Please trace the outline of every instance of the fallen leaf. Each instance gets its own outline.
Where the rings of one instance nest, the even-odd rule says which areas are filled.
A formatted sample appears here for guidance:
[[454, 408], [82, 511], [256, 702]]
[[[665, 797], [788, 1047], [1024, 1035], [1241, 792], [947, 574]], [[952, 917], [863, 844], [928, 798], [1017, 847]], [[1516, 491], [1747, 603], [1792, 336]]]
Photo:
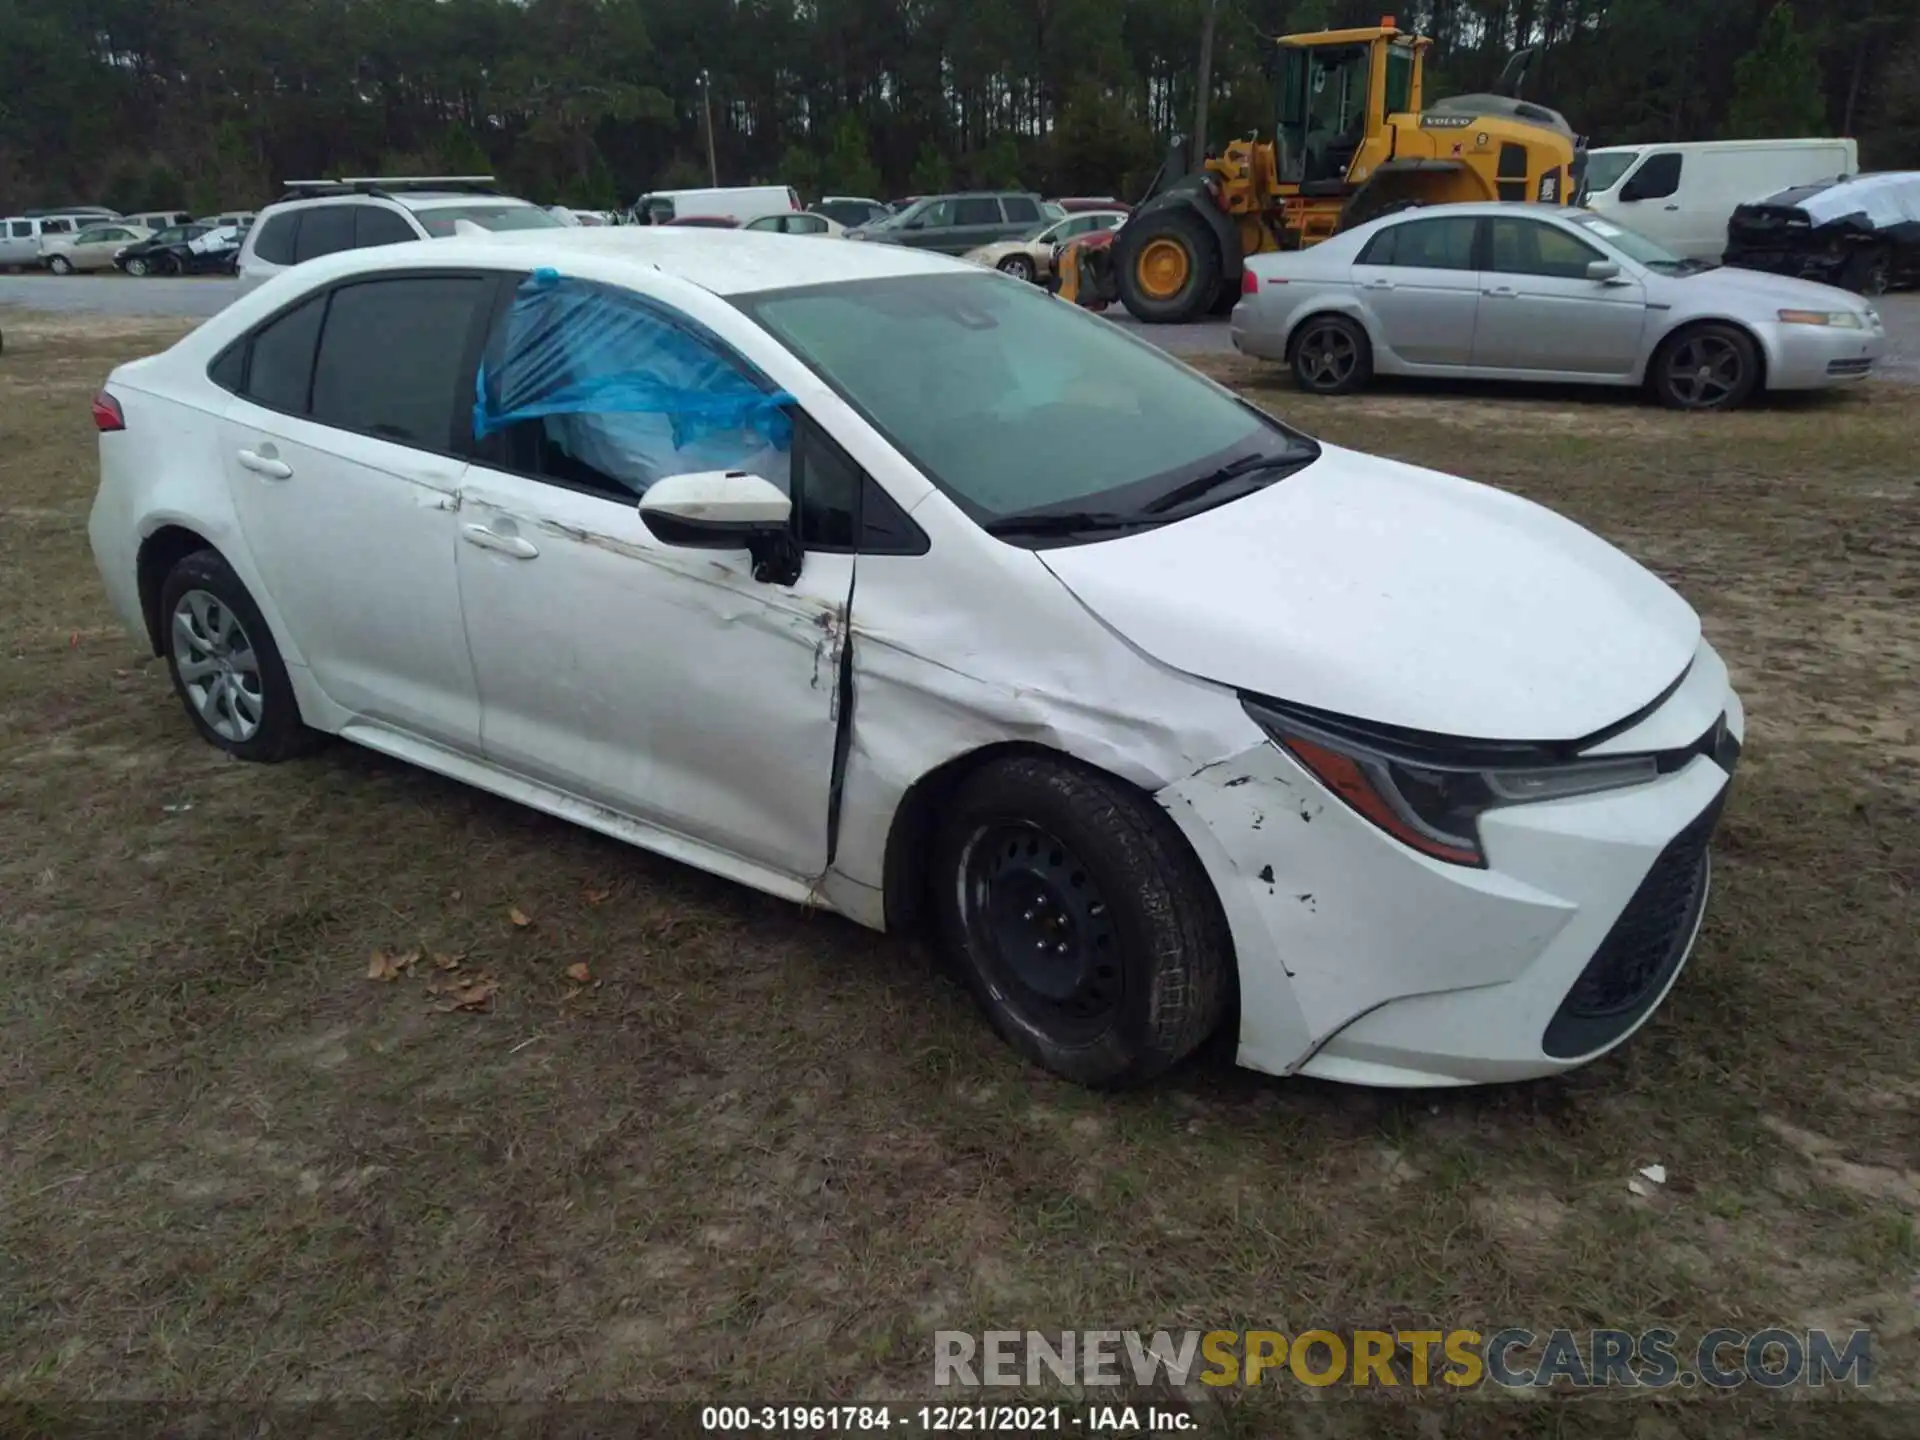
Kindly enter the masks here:
[[1652, 1192], [1648, 1186], [1638, 1178], [1632, 1178], [1626, 1183], [1629, 1191], [1636, 1196], [1644, 1198], [1650, 1197]]
[[563, 996], [563, 1002], [570, 1001], [582, 993], [581, 987], [575, 986], [567, 990]]
[[394, 957], [382, 951], [375, 951], [370, 955], [366, 976], [369, 980], [390, 983], [396, 981], [407, 968], [411, 966], [418, 957], [418, 951]]
[[394, 959], [393, 964], [397, 971], [403, 971], [410, 970], [418, 961], [421, 957], [422, 952], [418, 949], [414, 949]]
[[532, 924], [531, 917], [518, 907], [510, 907], [508, 918], [514, 926], [524, 928]]
[[426, 984], [426, 991], [428, 995], [432, 996], [441, 994], [444, 987], [437, 981], [430, 981]]
[[442, 953], [436, 953], [433, 957], [433, 965], [442, 971], [458, 969], [462, 963], [461, 956]]
[[593, 907], [603, 904], [611, 898], [613, 892], [610, 888], [602, 889], [589, 889], [583, 892], [586, 902]]
[[499, 982], [489, 975], [484, 975], [470, 985], [451, 987], [447, 992], [450, 997], [450, 1003], [438, 1007], [442, 1012], [484, 1010], [488, 1008], [494, 995], [500, 988]]
[[452, 901], [458, 901], [462, 899], [462, 890], [455, 888], [448, 891], [448, 898]]
[[381, 981], [393, 978], [389, 971], [389, 957], [379, 951], [373, 951], [370, 956], [366, 972], [366, 979], [374, 981]]
[[592, 979], [589, 967], [585, 962], [577, 962], [567, 967], [565, 973], [568, 978], [582, 985], [587, 983]]

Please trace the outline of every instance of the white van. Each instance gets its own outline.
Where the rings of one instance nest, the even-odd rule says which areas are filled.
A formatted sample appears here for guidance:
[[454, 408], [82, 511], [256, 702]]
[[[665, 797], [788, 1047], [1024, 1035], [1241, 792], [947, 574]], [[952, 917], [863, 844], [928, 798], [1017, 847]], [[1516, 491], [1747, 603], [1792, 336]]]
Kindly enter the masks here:
[[1586, 205], [1651, 238], [1683, 258], [1718, 260], [1725, 249], [1729, 219], [1737, 206], [1788, 188], [1858, 173], [1858, 151], [1854, 139], [1802, 139], [1750, 140], [1605, 147], [1588, 152]]
[[632, 210], [635, 223], [659, 225], [675, 219], [694, 216], [732, 219], [742, 225], [766, 215], [796, 212], [802, 208], [797, 194], [790, 186], [756, 186], [683, 189], [651, 192], [637, 199]]

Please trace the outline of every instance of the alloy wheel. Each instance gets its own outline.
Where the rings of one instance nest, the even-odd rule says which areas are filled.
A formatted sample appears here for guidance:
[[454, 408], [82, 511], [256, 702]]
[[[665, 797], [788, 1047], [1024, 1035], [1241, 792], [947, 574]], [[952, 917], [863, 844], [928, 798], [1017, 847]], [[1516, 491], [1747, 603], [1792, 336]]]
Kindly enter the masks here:
[[1021, 280], [1031, 282], [1034, 277], [1034, 267], [1032, 261], [1024, 255], [1013, 255], [1002, 260], [998, 268], [1008, 275]]
[[206, 590], [194, 589], [182, 594], [171, 617], [173, 662], [186, 695], [203, 722], [219, 737], [238, 745], [258, 734], [265, 715], [265, 698], [259, 660], [238, 616], [219, 598]]
[[126, 262], [126, 270], [128, 274], [137, 278], [147, 275], [148, 265], [144, 258], [136, 257]]
[[1299, 372], [1308, 385], [1316, 389], [1331, 389], [1343, 385], [1352, 378], [1359, 363], [1359, 350], [1353, 336], [1340, 326], [1324, 325], [1310, 328], [1298, 343]]
[[1729, 339], [1719, 335], [1705, 334], [1687, 337], [1674, 347], [1666, 363], [1666, 383], [1675, 400], [1686, 408], [1711, 409], [1725, 404], [1739, 392], [1744, 376], [1745, 357]]
[[969, 944], [994, 986], [1027, 1022], [1057, 1038], [1099, 1034], [1119, 1011], [1125, 985], [1113, 913], [1085, 865], [1063, 842], [1039, 827], [1025, 822], [997, 822], [979, 827], [962, 848], [959, 878], [960, 908]]

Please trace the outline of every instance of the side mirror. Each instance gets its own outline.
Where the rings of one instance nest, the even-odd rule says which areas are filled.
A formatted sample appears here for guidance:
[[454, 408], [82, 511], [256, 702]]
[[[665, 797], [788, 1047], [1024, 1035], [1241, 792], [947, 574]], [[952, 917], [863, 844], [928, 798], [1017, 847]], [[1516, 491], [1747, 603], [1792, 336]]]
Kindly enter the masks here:
[[1618, 280], [1621, 273], [1620, 266], [1613, 261], [1601, 260], [1588, 263], [1585, 277], [1594, 282], [1609, 283]]
[[789, 496], [761, 476], [737, 471], [711, 471], [666, 476], [649, 486], [639, 501], [639, 515], [650, 532], [662, 543], [678, 547], [749, 551], [754, 563], [754, 578], [765, 583], [789, 585], [799, 578], [802, 555], [791, 529], [792, 506]]

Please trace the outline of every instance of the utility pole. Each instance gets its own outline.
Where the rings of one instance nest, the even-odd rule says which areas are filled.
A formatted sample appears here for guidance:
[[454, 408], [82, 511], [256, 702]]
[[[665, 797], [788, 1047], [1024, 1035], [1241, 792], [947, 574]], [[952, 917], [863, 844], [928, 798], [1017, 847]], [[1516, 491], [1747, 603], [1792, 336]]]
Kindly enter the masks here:
[[711, 116], [710, 97], [710, 72], [703, 69], [700, 75], [703, 121], [709, 165], [711, 187], [718, 188], [717, 164]]
[[1197, 78], [1196, 110], [1190, 164], [1196, 171], [1204, 162], [1206, 155], [1212, 60], [1216, 18], [1219, 0], [1203, 0], [1204, 7], [1200, 54]]

